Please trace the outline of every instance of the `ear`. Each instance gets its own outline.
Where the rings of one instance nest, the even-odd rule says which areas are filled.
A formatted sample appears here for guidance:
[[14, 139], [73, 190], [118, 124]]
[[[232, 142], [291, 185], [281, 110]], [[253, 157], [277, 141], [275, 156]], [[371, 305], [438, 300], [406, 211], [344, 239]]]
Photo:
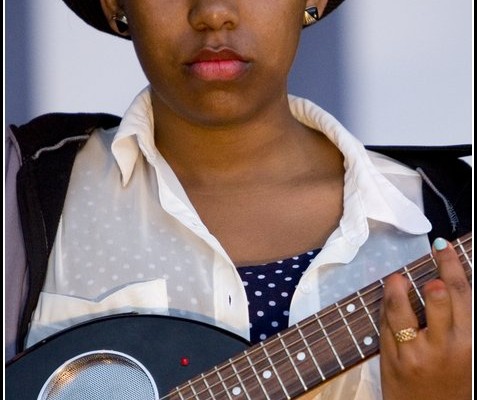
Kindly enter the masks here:
[[107, 19], [111, 29], [119, 35], [127, 37], [129, 36], [129, 30], [122, 30], [118, 29], [118, 26], [116, 22], [113, 17], [124, 13], [120, 4], [120, 0], [100, 0], [101, 6], [105, 15], [106, 19]]
[[306, 7], [310, 7], [312, 6], [317, 7], [320, 19], [328, 3], [328, 0], [307, 0], [306, 3]]

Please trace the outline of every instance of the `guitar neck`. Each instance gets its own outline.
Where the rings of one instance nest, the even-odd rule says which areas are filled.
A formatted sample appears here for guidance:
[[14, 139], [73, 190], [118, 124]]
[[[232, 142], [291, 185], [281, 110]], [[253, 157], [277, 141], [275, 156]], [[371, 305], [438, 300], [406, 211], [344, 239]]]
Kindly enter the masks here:
[[[383, 292], [383, 278], [311, 316], [297, 324], [254, 346], [224, 363], [179, 387], [170, 394], [172, 399], [266, 399], [281, 400], [293, 398], [322, 383], [336, 376], [379, 352], [379, 313]], [[411, 281], [410, 300], [418, 319], [420, 327], [426, 326], [422, 288], [426, 282], [438, 277], [437, 265], [431, 253], [396, 271], [407, 277]], [[455, 241], [453, 245], [456, 249], [464, 266], [469, 281], [471, 280], [472, 234], [468, 234]]]

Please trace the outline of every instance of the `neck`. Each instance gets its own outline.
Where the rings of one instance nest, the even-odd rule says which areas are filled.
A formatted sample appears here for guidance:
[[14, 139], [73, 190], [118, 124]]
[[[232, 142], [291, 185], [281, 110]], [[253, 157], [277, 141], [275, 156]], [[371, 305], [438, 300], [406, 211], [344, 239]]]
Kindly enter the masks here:
[[156, 145], [184, 184], [205, 185], [213, 181], [232, 182], [237, 184], [237, 178], [264, 175], [284, 173], [283, 169], [296, 164], [284, 163], [293, 159], [303, 160], [307, 149], [316, 147], [318, 136], [316, 132], [300, 124], [291, 114], [286, 97], [284, 100], [254, 116], [245, 120], [219, 123], [201, 121], [200, 123], [187, 121], [170, 112], [159, 107], [154, 107]]

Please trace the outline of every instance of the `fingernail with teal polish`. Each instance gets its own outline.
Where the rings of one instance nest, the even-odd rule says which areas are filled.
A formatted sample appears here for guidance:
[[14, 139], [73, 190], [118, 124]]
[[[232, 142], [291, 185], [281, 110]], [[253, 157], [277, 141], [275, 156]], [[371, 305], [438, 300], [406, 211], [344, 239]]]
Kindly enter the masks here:
[[442, 250], [444, 250], [447, 246], [447, 242], [445, 239], [441, 238], [436, 238], [433, 243], [434, 248], [439, 251]]

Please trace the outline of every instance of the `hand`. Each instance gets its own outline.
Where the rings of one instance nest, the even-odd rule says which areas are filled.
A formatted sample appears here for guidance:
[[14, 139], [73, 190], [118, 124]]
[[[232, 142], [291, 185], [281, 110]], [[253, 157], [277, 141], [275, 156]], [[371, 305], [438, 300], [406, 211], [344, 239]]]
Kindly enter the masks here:
[[383, 306], [381, 312], [381, 372], [383, 396], [385, 400], [470, 400], [472, 395], [472, 299], [471, 288], [454, 248], [440, 238], [433, 245], [433, 254], [439, 267], [440, 278], [427, 283], [424, 289], [426, 308], [427, 328], [418, 330], [415, 338], [398, 343], [394, 334], [402, 329], [419, 326], [408, 298], [409, 283], [402, 275], [393, 274], [385, 283]]

